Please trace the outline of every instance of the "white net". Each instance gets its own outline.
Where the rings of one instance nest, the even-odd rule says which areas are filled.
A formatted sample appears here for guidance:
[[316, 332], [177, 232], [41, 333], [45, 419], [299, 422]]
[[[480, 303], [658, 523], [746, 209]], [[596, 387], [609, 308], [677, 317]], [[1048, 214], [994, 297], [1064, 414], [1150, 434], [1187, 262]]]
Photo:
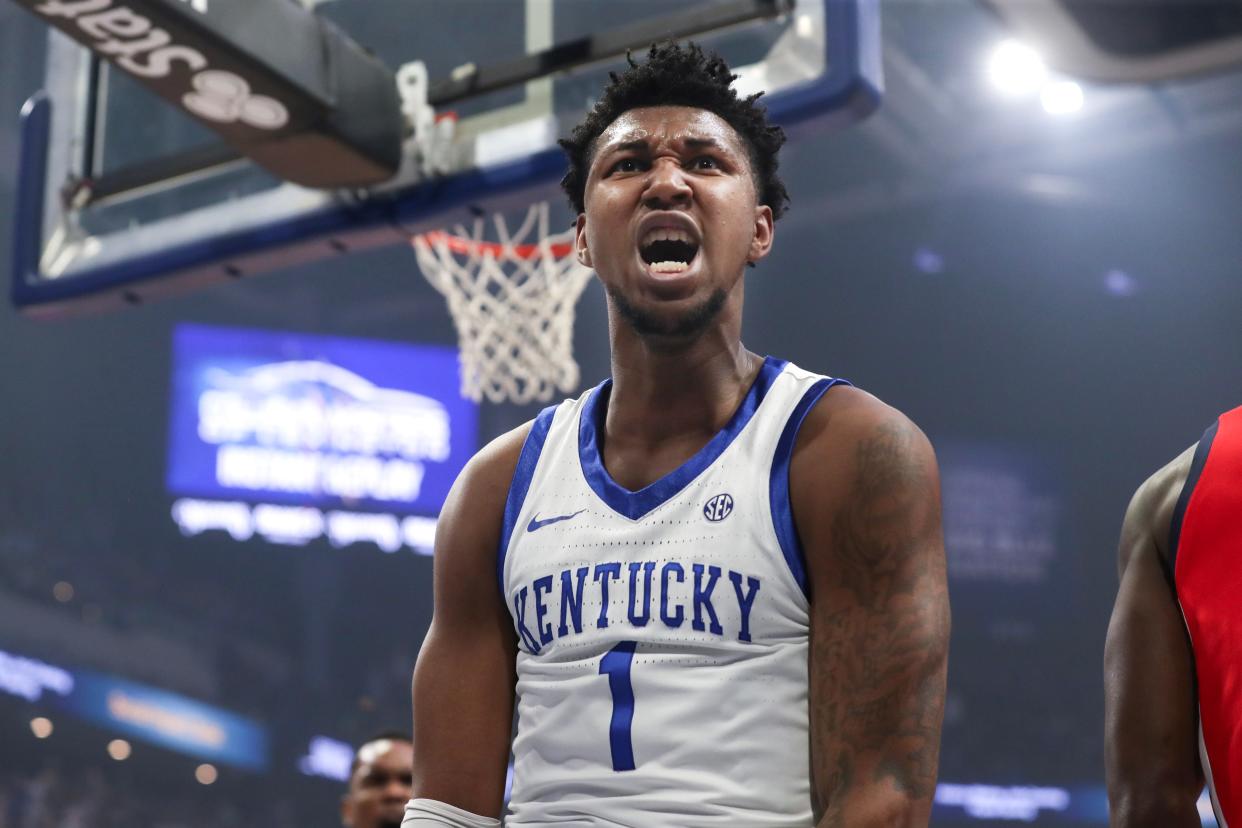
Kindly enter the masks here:
[[533, 204], [520, 227], [511, 234], [502, 214], [491, 216], [496, 242], [484, 239], [488, 221], [480, 216], [469, 231], [459, 224], [452, 233], [437, 231], [414, 237], [412, 241], [422, 273], [447, 300], [458, 333], [462, 374], [461, 395], [479, 401], [524, 403], [549, 400], [557, 390], [567, 393], [577, 387], [580, 371], [571, 351], [575, 305], [592, 272], [574, 257], [573, 230], [548, 235], [548, 203]]

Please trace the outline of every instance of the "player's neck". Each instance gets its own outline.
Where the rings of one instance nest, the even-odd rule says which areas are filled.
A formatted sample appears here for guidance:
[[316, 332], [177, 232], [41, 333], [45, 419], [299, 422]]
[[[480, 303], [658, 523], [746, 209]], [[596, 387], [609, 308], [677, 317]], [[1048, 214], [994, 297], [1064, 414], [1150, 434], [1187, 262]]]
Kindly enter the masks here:
[[712, 435], [727, 423], [752, 384], [762, 364], [762, 358], [748, 351], [736, 337], [704, 336], [680, 349], [642, 347], [614, 348], [612, 359], [613, 386], [608, 405], [606, 431], [609, 439], [629, 444], [652, 444], [697, 433]]

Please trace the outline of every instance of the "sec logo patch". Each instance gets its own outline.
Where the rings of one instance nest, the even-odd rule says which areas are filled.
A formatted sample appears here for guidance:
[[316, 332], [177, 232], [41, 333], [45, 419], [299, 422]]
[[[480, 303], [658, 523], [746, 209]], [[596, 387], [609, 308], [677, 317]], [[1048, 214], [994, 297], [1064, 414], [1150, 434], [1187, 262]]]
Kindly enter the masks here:
[[710, 498], [705, 504], [703, 508], [703, 513], [706, 519], [711, 522], [718, 522], [723, 520], [731, 513], [734, 503], [732, 496], [726, 493], [721, 493]]

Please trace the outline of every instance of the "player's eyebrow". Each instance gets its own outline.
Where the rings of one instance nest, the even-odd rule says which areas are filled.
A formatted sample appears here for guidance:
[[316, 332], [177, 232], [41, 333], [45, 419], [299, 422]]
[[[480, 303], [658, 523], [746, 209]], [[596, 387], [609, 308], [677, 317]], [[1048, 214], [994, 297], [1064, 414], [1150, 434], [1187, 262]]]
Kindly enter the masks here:
[[[711, 137], [687, 136], [675, 139], [689, 149], [695, 150], [712, 149], [725, 152], [730, 151], [730, 147]], [[631, 138], [606, 145], [600, 150], [600, 155], [616, 152], [635, 151], [645, 151], [649, 149], [649, 140], [645, 138]]]
[[648, 140], [641, 138], [637, 138], [607, 145], [601, 149], [601, 155], [607, 153], [613, 152], [646, 150], [648, 147]]
[[683, 141], [687, 147], [695, 149], [713, 149], [725, 150], [729, 148], [718, 141], [712, 138], [686, 137]]

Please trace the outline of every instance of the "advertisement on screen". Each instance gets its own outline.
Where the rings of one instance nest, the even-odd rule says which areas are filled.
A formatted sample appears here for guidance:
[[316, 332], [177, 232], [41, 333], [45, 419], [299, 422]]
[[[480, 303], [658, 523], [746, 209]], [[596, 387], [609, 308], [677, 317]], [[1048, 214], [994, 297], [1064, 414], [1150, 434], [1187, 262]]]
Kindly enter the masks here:
[[477, 405], [461, 398], [458, 356], [453, 348], [279, 332], [183, 325], [175, 333], [166, 485], [176, 498], [172, 515], [185, 534], [221, 529], [240, 541], [257, 535], [278, 543], [303, 543], [324, 536], [338, 546], [368, 540], [391, 552], [404, 545], [425, 552], [434, 531], [434, 520], [453, 481], [477, 446]]

